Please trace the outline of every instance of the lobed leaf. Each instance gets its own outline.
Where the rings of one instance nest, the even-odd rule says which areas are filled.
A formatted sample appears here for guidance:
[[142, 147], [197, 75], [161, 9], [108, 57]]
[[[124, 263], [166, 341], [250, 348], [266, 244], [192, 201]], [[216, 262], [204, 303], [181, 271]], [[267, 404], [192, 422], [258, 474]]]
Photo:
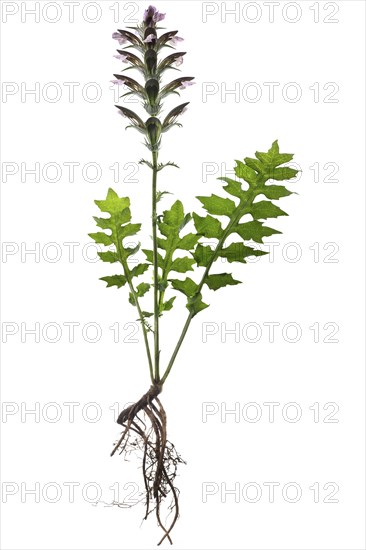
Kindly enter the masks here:
[[106, 246], [109, 246], [113, 244], [113, 241], [112, 236], [109, 235], [101, 232], [96, 232], [98, 233], [93, 233], [87, 234], [98, 244], [102, 244]]
[[269, 201], [261, 201], [253, 204], [250, 210], [250, 214], [252, 215], [255, 220], [262, 219], [275, 218], [281, 216], [287, 216], [288, 214], [275, 205]]
[[207, 266], [211, 260], [214, 254], [214, 249], [210, 246], [206, 246], [199, 244], [198, 245], [195, 250], [193, 256], [198, 266], [200, 266], [207, 267]]
[[209, 305], [203, 302], [201, 293], [199, 293], [192, 297], [193, 298], [188, 298], [188, 301], [186, 306], [188, 310], [189, 310], [193, 317], [199, 313], [201, 311], [209, 307]]
[[263, 223], [255, 220], [249, 222], [241, 224], [237, 224], [232, 231], [236, 233], [244, 240], [252, 240], [258, 243], [263, 243], [263, 237], [268, 237], [274, 234], [281, 234], [281, 232], [277, 230], [264, 226]]
[[219, 252], [219, 256], [227, 259], [229, 263], [236, 262], [242, 263], [246, 263], [245, 258], [252, 256], [260, 256], [264, 255], [268, 253], [260, 250], [257, 250], [245, 245], [241, 242], [233, 243]]
[[203, 205], [203, 206], [210, 214], [217, 215], [224, 215], [230, 217], [233, 213], [236, 208], [235, 202], [229, 199], [220, 197], [216, 195], [211, 195], [210, 197], [206, 197], [200, 196], [197, 197]]
[[174, 302], [176, 298], [174, 295], [172, 298], [171, 298], [167, 301], [163, 303], [162, 307], [162, 311], [170, 311], [173, 307]]
[[235, 173], [238, 178], [243, 179], [248, 183], [250, 184], [254, 184], [257, 182], [258, 176], [257, 172], [254, 169], [240, 161], [236, 161], [237, 164], [235, 168]]
[[213, 217], [209, 215], [202, 217], [194, 213], [193, 212], [193, 217], [195, 226], [198, 234], [208, 238], [216, 238], [218, 239], [222, 237], [223, 231], [220, 221]]
[[103, 262], [111, 263], [115, 263], [119, 261], [118, 255], [116, 252], [108, 251], [106, 252], [98, 252], [98, 255]]
[[205, 283], [210, 289], [215, 291], [219, 289], [228, 285], [234, 285], [241, 284], [241, 281], [235, 280], [232, 276], [232, 274], [223, 273], [221, 274], [214, 274], [206, 276]]
[[117, 286], [117, 288], [121, 288], [123, 286], [127, 283], [127, 278], [123, 275], [116, 275], [112, 276], [108, 276], [100, 278], [100, 280], [104, 281], [107, 283], [107, 287]]
[[292, 192], [288, 191], [284, 186], [272, 185], [268, 185], [263, 187], [262, 192], [268, 199], [275, 200], [288, 196], [292, 194]]
[[174, 271], [180, 273], [184, 273], [188, 271], [193, 271], [193, 267], [192, 267], [195, 262], [195, 260], [187, 257], [183, 257], [181, 258], [177, 258], [171, 263], [169, 272], [170, 271]]
[[186, 279], [182, 280], [174, 279], [170, 279], [173, 288], [178, 291], [183, 293], [184, 294], [188, 297], [192, 297], [196, 292], [198, 288], [198, 286], [193, 280], [188, 277]]
[[177, 249], [185, 250], [189, 251], [193, 249], [196, 245], [200, 237], [199, 236], [192, 233], [189, 233], [179, 240], [178, 244], [177, 245]]

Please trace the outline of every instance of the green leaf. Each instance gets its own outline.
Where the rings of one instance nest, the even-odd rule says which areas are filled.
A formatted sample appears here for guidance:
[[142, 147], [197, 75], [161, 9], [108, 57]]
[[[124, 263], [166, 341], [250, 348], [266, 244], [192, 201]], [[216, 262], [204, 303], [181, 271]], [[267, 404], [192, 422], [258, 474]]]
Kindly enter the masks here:
[[222, 187], [224, 190], [231, 195], [236, 197], [240, 199], [244, 197], [245, 196], [245, 192], [242, 188], [242, 187], [241, 183], [237, 181], [230, 178], [224, 177], [219, 177], [218, 179], [223, 181], [227, 183], [227, 185]]
[[123, 239], [127, 237], [135, 235], [139, 232], [141, 228], [141, 224], [131, 224], [129, 223], [121, 228], [118, 232], [118, 234], [119, 238]]
[[294, 158], [292, 154], [279, 154], [279, 148], [277, 140], [272, 144], [272, 146], [267, 153], [257, 152], [256, 151], [255, 155], [262, 163], [268, 167], [272, 168], [272, 169], [280, 165], [290, 161]]
[[109, 189], [105, 200], [96, 200], [95, 203], [101, 211], [111, 214], [109, 218], [105, 218], [93, 217], [98, 227], [105, 230], [109, 230], [111, 234], [94, 233], [89, 234], [97, 242], [108, 246], [112, 244], [116, 247], [116, 252], [107, 252], [98, 254], [103, 261], [113, 263], [119, 260], [123, 265], [127, 258], [133, 254], [139, 249], [140, 245], [132, 248], [128, 247], [124, 247], [122, 242], [124, 238], [134, 235], [141, 229], [141, 224], [133, 224], [129, 223], [131, 219], [130, 204], [130, 199], [127, 197], [119, 197], [113, 189]]
[[246, 165], [243, 162], [236, 160], [237, 165], [235, 168], [235, 172], [236, 176], [240, 178], [245, 180], [247, 183], [251, 184], [255, 184], [257, 181], [258, 176], [256, 171], [251, 168], [250, 166]]
[[[189, 271], [193, 271], [192, 266], [196, 261], [188, 257], [179, 257], [173, 260], [174, 254], [177, 250], [189, 250], [193, 249], [199, 240], [199, 236], [191, 233], [181, 238], [180, 233], [187, 224], [192, 219], [191, 214], [184, 214], [184, 210], [181, 201], [177, 200], [170, 209], [163, 212], [162, 219], [158, 224], [160, 232], [166, 239], [158, 237], [157, 242], [159, 248], [165, 251], [164, 257], [160, 256], [159, 265], [162, 269], [162, 275], [159, 284], [159, 292], [161, 292], [159, 299], [161, 304], [165, 291], [168, 285], [168, 278], [171, 271], [182, 273]], [[151, 262], [151, 254], [147, 259]]]
[[265, 171], [265, 166], [260, 160], [247, 157], [244, 160], [245, 164], [251, 168], [256, 171], [260, 174], [263, 174]]
[[143, 282], [136, 286], [137, 293], [136, 291], [137, 297], [143, 297], [149, 290], [151, 286], [150, 284]]
[[258, 243], [263, 243], [263, 237], [268, 237], [274, 234], [281, 234], [281, 232], [263, 225], [263, 223], [255, 220], [243, 224], [239, 224], [234, 227], [233, 232], [237, 233], [244, 240], [252, 240]]
[[95, 217], [94, 215], [93, 219], [95, 220], [97, 226], [101, 228], [102, 229], [111, 229], [111, 218], [103, 218]]
[[130, 271], [131, 278], [139, 276], [143, 274], [149, 269], [150, 265], [148, 264], [140, 263], [142, 264], [139, 264], [132, 269]]
[[188, 298], [188, 301], [186, 306], [188, 310], [189, 310], [193, 317], [199, 313], [201, 311], [205, 309], [210, 306], [202, 301], [202, 296], [199, 292], [199, 294], [192, 297], [193, 298]]
[[187, 257], [182, 257], [184, 258], [176, 258], [172, 263], [170, 267], [170, 271], [174, 271], [180, 273], [184, 273], [188, 271], [193, 271], [192, 265], [195, 263], [195, 260]]
[[184, 221], [184, 212], [183, 205], [181, 201], [177, 200], [172, 206], [170, 210], [166, 210], [163, 215], [163, 222], [169, 226], [178, 229]]
[[120, 288], [126, 284], [127, 280], [125, 276], [123, 275], [116, 275], [112, 276], [108, 276], [100, 278], [100, 280], [104, 281], [107, 283], [107, 287], [117, 286], [117, 288]]
[[234, 285], [241, 284], [241, 281], [233, 279], [232, 274], [223, 273], [219, 274], [208, 275], [205, 280], [205, 284], [212, 290], [217, 290], [228, 285]]
[[[145, 255], [149, 263], [153, 264], [153, 252], [152, 250], [144, 249], [142, 251]], [[158, 266], [161, 268], [163, 268], [164, 262], [163, 258], [158, 252]]]
[[220, 197], [216, 195], [211, 195], [210, 197], [198, 196], [197, 199], [201, 202], [203, 206], [210, 214], [215, 215], [224, 215], [230, 217], [233, 213], [236, 208], [235, 202], [229, 199]]
[[[147, 283], [140, 283], [136, 288], [136, 297], [139, 298], [143, 297], [149, 290], [151, 285]], [[129, 297], [129, 302], [134, 306], [136, 306], [136, 303], [134, 295], [130, 292]]]
[[116, 263], [118, 260], [118, 256], [116, 252], [108, 251], [106, 252], [98, 252], [98, 255], [103, 262], [114, 263]]
[[283, 167], [279, 168], [275, 168], [268, 171], [268, 179], [272, 179], [280, 181], [292, 179], [292, 178], [296, 177], [299, 171], [295, 169], [288, 167]]
[[89, 233], [88, 235], [98, 244], [102, 244], [106, 246], [109, 246], [113, 244], [113, 240], [111, 236], [101, 232], [96, 232], [98, 233]]
[[192, 297], [196, 292], [198, 288], [198, 286], [193, 280], [188, 277], [186, 279], [182, 280], [174, 279], [170, 279], [171, 284], [174, 289], [181, 292], [187, 296], [188, 297]]
[[223, 230], [220, 221], [213, 217], [209, 215], [205, 217], [201, 217], [193, 212], [193, 217], [195, 226], [198, 234], [208, 238], [215, 238], [220, 239], [223, 233]]
[[219, 256], [227, 259], [229, 263], [235, 262], [246, 263], [245, 258], [252, 256], [260, 256], [264, 255], [268, 253], [263, 251], [254, 249], [250, 247], [246, 246], [241, 242], [237, 243], [233, 243], [219, 252]]
[[179, 232], [183, 230], [186, 225], [191, 221], [192, 217], [190, 213], [187, 213], [184, 218], [182, 222], [179, 227]]
[[121, 249], [124, 256], [127, 258], [135, 254], [139, 251], [141, 244], [140, 246], [140, 243], [133, 247], [129, 247], [123, 248]]
[[289, 196], [293, 193], [289, 191], [283, 186], [272, 185], [268, 185], [263, 187], [261, 192], [264, 195], [269, 199], [273, 200], [277, 200], [283, 197]]
[[177, 249], [187, 250], [188, 251], [194, 249], [200, 237], [192, 233], [189, 233], [179, 240], [178, 244], [177, 245]]
[[275, 218], [281, 216], [287, 216], [287, 213], [286, 213], [278, 207], [269, 201], [259, 201], [261, 202], [254, 203], [251, 208], [250, 213], [254, 219], [260, 219]]
[[176, 298], [175, 296], [174, 296], [167, 301], [163, 303], [161, 312], [166, 311], [170, 311], [173, 307], [174, 302]]
[[111, 187], [108, 191], [106, 200], [94, 200], [95, 203], [99, 208], [102, 212], [106, 212], [112, 214], [118, 214], [130, 206], [130, 200], [128, 197], [124, 198], [119, 198], [117, 194]]
[[144, 318], [146, 317], [147, 318], [152, 317], [154, 314], [155, 313], [143, 311], [142, 313]]
[[193, 256], [198, 266], [200, 266], [207, 267], [207, 266], [211, 259], [214, 253], [214, 249], [209, 246], [204, 246], [200, 244], [196, 247], [196, 249]]

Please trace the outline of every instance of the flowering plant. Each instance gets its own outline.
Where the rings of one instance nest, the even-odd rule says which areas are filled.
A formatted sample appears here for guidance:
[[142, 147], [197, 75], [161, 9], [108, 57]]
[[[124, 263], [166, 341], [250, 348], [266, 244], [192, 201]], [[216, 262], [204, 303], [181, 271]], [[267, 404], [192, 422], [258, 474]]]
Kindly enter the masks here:
[[[110, 188], [105, 199], [94, 201], [100, 210], [110, 217], [95, 217], [96, 224], [102, 231], [89, 234], [97, 243], [107, 246], [108, 250], [99, 253], [101, 260], [111, 264], [121, 264], [119, 273], [102, 277], [109, 287], [129, 287], [129, 303], [136, 308], [142, 329], [151, 383], [150, 389], [135, 403], [121, 412], [117, 421], [123, 427], [122, 434], [112, 452], [126, 453], [132, 449], [140, 449], [142, 453], [142, 467], [145, 490], [146, 519], [153, 510], [164, 534], [159, 544], [166, 538], [171, 542], [170, 534], [179, 516], [178, 491], [174, 484], [178, 464], [184, 461], [167, 438], [166, 414], [159, 397], [169, 375], [192, 320], [209, 305], [203, 299], [204, 289], [218, 290], [228, 285], [240, 284], [230, 273], [212, 273], [212, 268], [218, 259], [245, 264], [248, 257], [266, 254], [249, 243], [262, 243], [264, 238], [280, 232], [265, 225], [263, 220], [288, 215], [272, 202], [292, 194], [283, 186], [267, 182], [292, 179], [297, 175], [297, 170], [283, 165], [292, 160], [293, 155], [280, 153], [277, 141], [265, 152], [256, 152], [254, 157], [236, 161], [235, 179], [222, 177], [224, 196], [217, 194], [197, 197], [207, 214], [186, 213], [181, 201], [177, 200], [162, 213], [158, 212], [158, 204], [165, 192], [157, 190], [157, 177], [159, 172], [168, 166], [176, 166], [173, 162], [161, 163], [158, 158], [162, 142], [162, 136], [174, 126], [180, 126], [179, 119], [189, 103], [181, 103], [161, 118], [164, 99], [192, 85], [193, 77], [179, 77], [163, 85], [163, 78], [168, 70], [178, 70], [186, 53], [175, 50], [182, 40], [174, 30], [160, 34], [158, 25], [166, 16], [150, 5], [145, 11], [141, 24], [129, 30], [119, 30], [112, 35], [123, 48], [117, 50], [116, 58], [128, 66], [119, 74], [114, 75], [116, 84], [123, 84], [131, 94], [139, 98], [148, 115], [148, 119], [121, 105], [115, 107], [129, 122], [129, 126], [144, 135], [146, 148], [151, 152], [151, 160], [140, 160], [152, 173], [151, 207], [152, 211], [152, 248], [143, 248], [146, 260], [130, 268], [129, 259], [141, 246], [129, 247], [124, 244], [126, 238], [136, 235], [141, 229], [141, 223], [131, 223], [130, 198], [120, 196]], [[165, 370], [161, 371], [160, 321], [173, 307], [177, 292], [186, 296], [188, 314], [175, 348]], [[161, 515], [164, 501], [173, 512], [170, 524], [164, 526]], [[133, 69], [143, 76], [143, 84], [126, 75], [126, 71]], [[141, 306], [141, 302], [152, 295], [152, 307], [150, 312]], [[194, 266], [200, 275], [194, 279], [184, 274], [195, 271]], [[161, 54], [167, 49], [174, 49], [166, 58]], [[237, 241], [227, 244], [227, 240], [235, 234]], [[149, 280], [136, 283], [143, 276]], [[256, 200], [262, 195], [268, 200]]]

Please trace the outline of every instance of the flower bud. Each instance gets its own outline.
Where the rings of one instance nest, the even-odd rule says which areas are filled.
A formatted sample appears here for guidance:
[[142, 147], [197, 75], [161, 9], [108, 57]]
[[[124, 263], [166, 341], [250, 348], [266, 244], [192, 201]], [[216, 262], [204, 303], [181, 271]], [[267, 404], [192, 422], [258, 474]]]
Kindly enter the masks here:
[[151, 79], [150, 79], [146, 82], [145, 87], [146, 92], [149, 99], [150, 105], [155, 105], [159, 92], [159, 82], [157, 79], [153, 78]]
[[161, 123], [159, 119], [155, 117], [150, 117], [145, 123], [149, 140], [150, 143], [152, 147], [155, 147], [158, 143], [160, 139], [162, 127], [161, 128]]
[[157, 53], [152, 49], [148, 49], [150, 50], [147, 50], [144, 57], [145, 59], [145, 63], [147, 67], [150, 74], [154, 74], [156, 73], [157, 65]]

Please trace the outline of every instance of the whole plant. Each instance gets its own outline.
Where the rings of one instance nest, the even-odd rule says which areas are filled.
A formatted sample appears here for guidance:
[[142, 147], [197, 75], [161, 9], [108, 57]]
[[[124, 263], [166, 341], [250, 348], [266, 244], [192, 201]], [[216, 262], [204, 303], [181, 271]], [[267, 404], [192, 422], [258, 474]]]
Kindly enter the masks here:
[[[235, 161], [235, 178], [220, 177], [212, 195], [196, 197], [206, 213], [186, 212], [181, 200], [176, 200], [166, 209], [160, 204], [167, 201], [168, 192], [158, 189], [158, 173], [164, 169], [178, 167], [173, 161], [161, 162], [160, 154], [166, 135], [172, 128], [181, 126], [180, 120], [188, 105], [185, 101], [164, 113], [164, 102], [170, 96], [178, 96], [193, 84], [194, 76], [179, 76], [169, 81], [168, 76], [173, 71], [179, 72], [186, 52], [180, 51], [182, 39], [176, 30], [167, 31], [159, 26], [166, 16], [152, 5], [145, 10], [141, 24], [117, 31], [112, 35], [119, 45], [115, 57], [125, 66], [114, 78], [113, 82], [124, 89], [121, 99], [130, 95], [138, 98], [147, 114], [137, 113], [123, 105], [115, 105], [128, 124], [142, 135], [150, 157], [139, 162], [151, 171], [151, 238], [146, 245], [128, 246], [127, 241], [139, 234], [142, 224], [132, 220], [130, 199], [109, 188], [105, 199], [94, 201], [104, 216], [94, 218], [99, 230], [89, 236], [107, 249], [98, 255], [102, 261], [113, 265], [112, 273], [100, 278], [110, 287], [126, 288], [128, 301], [137, 312], [143, 336], [150, 387], [136, 402], [122, 411], [117, 421], [122, 427], [122, 432], [111, 453], [129, 454], [133, 450], [141, 453], [144, 488], [145, 520], [153, 511], [163, 534], [159, 544], [166, 539], [172, 544], [171, 532], [179, 516], [179, 491], [175, 484], [178, 464], [185, 462], [167, 436], [167, 416], [160, 397], [193, 319], [207, 307], [207, 289], [215, 291], [241, 283], [229, 272], [215, 269], [218, 262], [246, 264], [247, 258], [267, 254], [255, 246], [264, 239], [281, 232], [266, 225], [268, 219], [288, 215], [273, 202], [292, 194], [285, 186], [275, 183], [296, 177], [298, 171], [287, 165], [294, 155], [280, 152], [278, 142], [274, 141], [268, 151]], [[160, 324], [173, 308], [177, 294], [185, 295], [187, 316], [169, 361], [162, 365], [161, 352], [165, 343], [160, 339]], [[132, 264], [130, 259], [141, 250], [145, 261]], [[141, 201], [147, 200], [147, 189], [141, 191]], [[130, 71], [136, 72], [136, 79], [129, 76]], [[170, 512], [166, 520], [163, 511]]]

